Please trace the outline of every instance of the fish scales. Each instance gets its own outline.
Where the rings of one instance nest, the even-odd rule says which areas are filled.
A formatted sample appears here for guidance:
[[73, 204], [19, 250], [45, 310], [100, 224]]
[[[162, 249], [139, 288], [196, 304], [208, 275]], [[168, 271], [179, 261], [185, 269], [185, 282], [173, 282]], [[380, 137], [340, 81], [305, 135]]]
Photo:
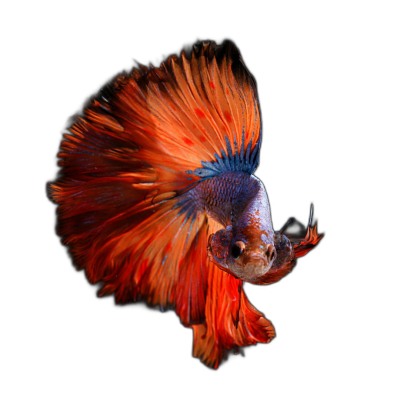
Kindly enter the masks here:
[[191, 200], [195, 202], [197, 209], [205, 211], [209, 216], [218, 222], [225, 221], [228, 225], [235, 222], [243, 211], [251, 198], [254, 196], [259, 188], [258, 182], [249, 174], [241, 172], [229, 172], [206, 180], [200, 183], [193, 189], [189, 193]]

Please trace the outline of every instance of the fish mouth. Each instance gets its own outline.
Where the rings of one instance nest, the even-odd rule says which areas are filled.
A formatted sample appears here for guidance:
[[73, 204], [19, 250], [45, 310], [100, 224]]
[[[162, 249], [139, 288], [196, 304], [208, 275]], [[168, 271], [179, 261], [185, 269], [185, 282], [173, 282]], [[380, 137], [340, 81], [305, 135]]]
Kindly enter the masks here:
[[271, 268], [276, 258], [276, 250], [274, 245], [270, 244], [259, 246], [260, 247], [245, 250], [235, 258], [234, 255], [230, 255], [228, 250], [233, 246], [230, 245], [222, 246], [217, 239], [214, 245], [215, 234], [209, 236], [207, 251], [208, 258], [222, 270], [230, 274], [239, 279], [253, 283], [257, 283], [262, 276], [266, 275]]
[[271, 268], [274, 260], [270, 260], [264, 256], [258, 255], [254, 256], [247, 260], [243, 260], [243, 264], [242, 262], [241, 265], [232, 265], [231, 270], [235, 275], [237, 277], [240, 279], [251, 282], [258, 280], [262, 276], [266, 274]]

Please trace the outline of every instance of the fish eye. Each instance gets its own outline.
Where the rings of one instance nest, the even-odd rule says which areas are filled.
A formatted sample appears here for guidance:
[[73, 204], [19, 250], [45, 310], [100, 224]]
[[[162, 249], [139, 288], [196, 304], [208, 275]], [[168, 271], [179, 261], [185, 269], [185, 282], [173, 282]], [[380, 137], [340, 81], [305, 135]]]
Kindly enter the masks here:
[[234, 259], [236, 259], [243, 253], [245, 246], [243, 242], [239, 241], [239, 242], [234, 243], [231, 249], [231, 254]]

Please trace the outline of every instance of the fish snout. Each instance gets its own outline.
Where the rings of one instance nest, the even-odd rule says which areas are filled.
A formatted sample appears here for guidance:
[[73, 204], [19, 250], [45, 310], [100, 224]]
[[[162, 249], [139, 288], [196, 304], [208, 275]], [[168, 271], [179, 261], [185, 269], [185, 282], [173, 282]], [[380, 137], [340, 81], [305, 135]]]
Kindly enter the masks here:
[[251, 281], [256, 279], [264, 275], [269, 271], [273, 264], [276, 258], [276, 250], [273, 244], [269, 244], [264, 247], [254, 250], [246, 254], [243, 264], [243, 279]]
[[274, 245], [273, 244], [269, 244], [265, 246], [265, 247], [254, 250], [249, 253], [248, 258], [248, 262], [252, 262], [262, 263], [266, 266], [272, 266], [272, 265], [276, 258], [276, 250]]

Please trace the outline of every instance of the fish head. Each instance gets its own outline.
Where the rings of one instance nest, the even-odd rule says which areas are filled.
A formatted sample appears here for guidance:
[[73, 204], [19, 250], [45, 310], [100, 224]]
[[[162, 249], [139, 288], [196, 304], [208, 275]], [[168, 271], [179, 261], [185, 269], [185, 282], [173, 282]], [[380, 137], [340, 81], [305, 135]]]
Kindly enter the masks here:
[[253, 226], [248, 226], [243, 229], [237, 229], [229, 225], [226, 229], [222, 229], [211, 235], [208, 242], [208, 256], [219, 268], [242, 280], [257, 284], [262, 284], [269, 272], [278, 269], [283, 265], [294, 260], [294, 252], [293, 247], [290, 241], [286, 236], [273, 232], [268, 233]]

